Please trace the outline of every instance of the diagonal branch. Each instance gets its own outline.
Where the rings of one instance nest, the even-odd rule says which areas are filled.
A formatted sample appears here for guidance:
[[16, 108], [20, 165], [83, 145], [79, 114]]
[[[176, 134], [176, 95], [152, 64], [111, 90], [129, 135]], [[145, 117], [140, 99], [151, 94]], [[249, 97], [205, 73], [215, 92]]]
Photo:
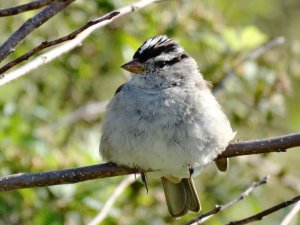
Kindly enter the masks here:
[[0, 75], [0, 86], [4, 85], [7, 83], [24, 75], [35, 69], [39, 68], [40, 66], [50, 62], [51, 61], [81, 44], [81, 42], [97, 29], [106, 25], [114, 21], [120, 17], [136, 11], [156, 2], [160, 2], [162, 0], [140, 0], [140, 1], [124, 7], [117, 9], [116, 11], [121, 13], [110, 20], [103, 21], [100, 23], [94, 25], [85, 30], [81, 33], [77, 35], [77, 37], [72, 40], [66, 42], [54, 48], [48, 52], [37, 57], [26, 64], [13, 71]]
[[298, 201], [294, 206], [291, 211], [287, 214], [281, 222], [280, 225], [286, 225], [290, 224], [297, 215], [299, 213], [300, 209], [300, 201]]
[[[142, 170], [123, 167], [111, 163], [102, 164], [70, 169], [52, 171], [36, 173], [22, 173], [0, 178], [0, 191], [4, 191], [16, 189], [46, 186], [75, 183], [93, 179], [124, 175], [143, 172]], [[289, 148], [300, 146], [300, 133], [292, 134], [268, 139], [248, 141], [243, 141], [232, 143], [225, 150], [218, 158], [222, 158], [240, 156], [245, 155], [266, 153], [275, 152], [281, 152]]]
[[76, 0], [66, 0], [64, 1], [56, 2], [47, 7], [43, 10], [33, 17], [29, 19], [16, 31], [4, 42], [0, 48], [0, 62], [4, 60], [7, 56], [13, 52], [14, 50], [22, 41], [27, 35], [47, 21], [52, 17], [72, 3], [72, 2]]
[[255, 182], [250, 186], [242, 193], [238, 196], [229, 202], [223, 205], [216, 205], [213, 209], [206, 213], [201, 215], [185, 224], [186, 225], [200, 224], [206, 221], [218, 213], [229, 207], [242, 200], [246, 198], [254, 189], [263, 184], [266, 184], [268, 181], [270, 177], [269, 176], [262, 178], [260, 181], [256, 182]]
[[241, 225], [250, 223], [256, 221], [264, 219], [262, 218], [277, 211], [295, 203], [299, 201], [300, 201], [300, 195], [299, 195], [295, 197], [294, 198], [287, 201], [281, 203], [270, 208], [252, 216], [241, 220], [235, 221], [231, 221], [233, 222], [228, 223], [228, 225]]
[[119, 12], [115, 11], [111, 12], [106, 15], [96, 19], [88, 22], [84, 25], [78, 29], [67, 35], [57, 39], [50, 41], [45, 41], [43, 42], [39, 45], [21, 56], [13, 60], [2, 67], [0, 69], [0, 74], [4, 73], [5, 72], [16, 65], [24, 61], [29, 59], [30, 57], [46, 48], [48, 48], [52, 46], [60, 44], [60, 43], [68, 41], [73, 39], [77, 37], [78, 33], [79, 34], [90, 27], [94, 25], [102, 22], [111, 19], [119, 14]]
[[299, 213], [300, 209], [300, 201], [298, 201], [294, 206], [291, 211], [287, 214], [280, 224], [281, 225], [286, 225], [290, 224], [297, 215]]
[[97, 225], [101, 223], [107, 216], [111, 209], [113, 205], [126, 188], [135, 181], [135, 180], [139, 178], [135, 176], [127, 176], [127, 177], [123, 179], [123, 180], [114, 191], [106, 202], [102, 208], [102, 209], [98, 215], [90, 222], [89, 221], [88, 225]]
[[0, 17], [10, 16], [22, 13], [28, 11], [41, 8], [59, 0], [37, 0], [32, 2], [31, 2], [13, 7], [8, 8], [0, 9]]

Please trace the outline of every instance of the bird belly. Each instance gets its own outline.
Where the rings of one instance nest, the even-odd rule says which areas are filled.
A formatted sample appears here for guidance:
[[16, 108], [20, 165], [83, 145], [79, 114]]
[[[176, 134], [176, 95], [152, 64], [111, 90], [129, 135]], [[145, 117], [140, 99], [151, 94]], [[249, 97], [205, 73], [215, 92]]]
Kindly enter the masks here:
[[[147, 170], [159, 170], [166, 174], [171, 174], [180, 177], [189, 177], [189, 168], [193, 168], [196, 175], [204, 165], [206, 165], [214, 159], [219, 153], [223, 151], [230, 140], [229, 138], [219, 138], [224, 136], [223, 132], [227, 132], [232, 133], [229, 123], [226, 118], [217, 125], [212, 113], [205, 115], [195, 109], [180, 98], [173, 98], [161, 99], [153, 98], [149, 97], [140, 100], [136, 99], [132, 104], [128, 105], [129, 98], [126, 102], [128, 104], [123, 106], [122, 110], [113, 110], [109, 111], [104, 126], [100, 149], [101, 154], [105, 160], [131, 167], [138, 167]], [[115, 107], [113, 101], [111, 107]], [[216, 104], [217, 110], [221, 112]], [[122, 105], [118, 101], [118, 106]]]
[[125, 123], [122, 129], [115, 129], [109, 138], [109, 153], [106, 160], [131, 167], [136, 167], [148, 170], [159, 170], [166, 174], [172, 174], [181, 177], [189, 177], [189, 168], [193, 168], [196, 174], [201, 168], [212, 160], [224, 146], [212, 145], [213, 140], [204, 133], [200, 124], [194, 123], [188, 123], [184, 121], [179, 121], [173, 118], [169, 114], [168, 119], [156, 118], [149, 121], [141, 119], [135, 126], [133, 121], [127, 120], [127, 127]]

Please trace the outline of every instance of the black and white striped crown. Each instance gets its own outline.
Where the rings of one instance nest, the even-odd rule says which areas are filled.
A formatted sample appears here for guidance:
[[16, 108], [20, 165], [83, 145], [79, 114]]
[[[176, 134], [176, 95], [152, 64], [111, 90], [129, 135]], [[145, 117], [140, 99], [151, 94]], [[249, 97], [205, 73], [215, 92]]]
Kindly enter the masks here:
[[146, 62], [149, 58], [153, 58], [164, 53], [176, 52], [175, 53], [183, 52], [183, 50], [179, 45], [177, 42], [170, 38], [169, 38], [165, 35], [160, 35], [153, 37], [146, 40], [142, 45], [135, 53], [133, 57], [134, 59], [137, 58], [142, 62]]

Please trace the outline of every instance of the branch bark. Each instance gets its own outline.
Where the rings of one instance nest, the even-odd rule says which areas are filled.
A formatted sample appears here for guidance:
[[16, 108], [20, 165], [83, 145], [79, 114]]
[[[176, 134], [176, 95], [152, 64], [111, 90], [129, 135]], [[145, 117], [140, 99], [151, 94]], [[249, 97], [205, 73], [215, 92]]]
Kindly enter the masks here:
[[231, 221], [233, 222], [228, 223], [228, 225], [241, 225], [250, 223], [255, 221], [262, 220], [262, 218], [281, 209], [282, 209], [299, 201], [300, 201], [300, 195], [299, 195], [295, 197], [294, 198], [287, 201], [281, 203], [270, 208], [252, 216], [241, 220], [235, 221]]
[[260, 154], [264, 153], [277, 152], [285, 152], [290, 148], [297, 147], [295, 146], [300, 146], [300, 133], [294, 133], [292, 134], [286, 135], [273, 138], [257, 140], [245, 141], [240, 141], [229, 144], [225, 151], [217, 157], [220, 158], [227, 158], [239, 156], [244, 155]]
[[291, 211], [287, 214], [280, 224], [281, 225], [286, 225], [290, 224], [297, 215], [299, 213], [300, 209], [300, 201], [298, 201], [294, 206]]
[[111, 19], [119, 14], [119, 12], [115, 11], [111, 12], [106, 15], [97, 19], [89, 21], [84, 25], [78, 29], [71, 33], [67, 35], [57, 39], [50, 41], [44, 41], [36, 47], [19, 57], [13, 60], [2, 67], [0, 69], [0, 74], [4, 73], [5, 72], [16, 65], [24, 61], [29, 59], [30, 57], [46, 48], [71, 40], [77, 37], [78, 33], [79, 34], [90, 27], [98, 23]]
[[13, 7], [8, 8], [0, 9], [0, 17], [10, 16], [22, 13], [28, 11], [41, 8], [59, 0], [37, 0], [32, 2], [31, 2]]
[[[101, 178], [124, 175], [143, 172], [140, 169], [118, 166], [112, 163], [102, 164], [89, 166], [70, 169], [52, 171], [36, 173], [21, 173], [0, 178], [0, 191], [4, 191], [16, 189], [38, 187], [49, 186], [53, 185], [74, 183]], [[234, 142], [230, 144], [222, 154], [216, 158], [225, 158], [246, 155], [276, 152], [283, 152], [292, 147], [300, 146], [300, 133], [294, 133], [296, 134], [291, 134], [274, 138], [258, 140]]]
[[221, 206], [220, 205], [216, 205], [213, 209], [206, 213], [201, 215], [185, 224], [186, 225], [200, 224], [206, 221], [218, 213], [231, 206], [240, 201], [244, 199], [255, 189], [259, 186], [268, 182], [269, 178], [269, 176], [265, 177], [260, 180], [261, 181], [255, 182], [250, 186], [242, 193], [238, 196], [229, 202]]
[[29, 19], [16, 31], [4, 42], [0, 48], [0, 62], [4, 60], [7, 56], [11, 54], [14, 50], [22, 41], [27, 35], [47, 21], [59, 12], [76, 0], [66, 0], [64, 1], [56, 2], [47, 7], [43, 10], [33, 17]]
[[142, 172], [138, 170], [125, 167], [118, 166], [112, 163], [107, 163], [103, 164], [89, 166], [69, 169], [52, 171], [33, 173], [21, 173], [8, 176], [0, 178], [0, 191], [10, 190], [23, 188], [40, 187], [49, 186], [61, 184], [69, 184], [74, 183], [101, 178], [117, 176], [132, 174]]
[[[22, 66], [17, 69], [10, 72], [1, 74], [0, 77], [0, 86], [4, 85], [15, 79], [16, 79], [28, 73], [33, 70], [38, 68], [42, 65], [47, 63], [51, 61], [81, 44], [81, 42], [97, 29], [101, 27], [105, 26], [114, 21], [120, 17], [136, 11], [156, 2], [160, 2], [162, 0], [142, 0], [127, 6], [115, 10], [115, 12], [119, 12], [119, 14], [110, 20], [106, 20], [96, 24], [90, 27], [79, 34], [75, 38], [64, 43], [41, 55], [30, 61], [26, 64]], [[1, 46], [0, 49], [1, 52]]]

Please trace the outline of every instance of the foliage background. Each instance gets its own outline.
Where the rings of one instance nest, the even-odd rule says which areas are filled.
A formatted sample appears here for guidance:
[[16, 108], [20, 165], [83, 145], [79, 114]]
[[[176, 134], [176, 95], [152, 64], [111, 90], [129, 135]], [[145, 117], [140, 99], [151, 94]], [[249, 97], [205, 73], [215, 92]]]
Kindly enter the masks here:
[[[129, 75], [122, 71], [119, 66], [128, 61], [139, 46], [146, 38], [159, 34], [166, 34], [177, 39], [184, 47], [188, 53], [196, 59], [202, 72], [207, 80], [211, 80], [216, 88], [230, 70], [232, 73], [216, 95], [238, 133], [237, 139], [261, 138], [294, 132], [300, 129], [299, 104], [300, 66], [299, 62], [300, 50], [300, 2], [296, 0], [263, 0], [242, 1], [202, 0], [178, 1], [172, 0], [149, 6], [93, 33], [81, 46], [26, 76], [0, 88], [0, 107], [2, 113], [0, 121], [0, 176], [27, 171], [34, 172], [75, 167], [100, 163], [98, 149], [101, 125], [104, 114], [88, 117], [70, 124], [63, 123], [77, 108], [91, 102], [96, 102], [110, 99], [119, 85], [126, 81]], [[300, 190], [299, 165], [300, 156], [296, 149], [285, 153], [242, 157], [231, 159], [231, 166], [227, 174], [219, 174], [212, 165], [196, 179], [198, 189], [202, 201], [203, 213], [217, 204], [222, 204], [240, 193], [252, 182], [268, 174], [272, 176], [269, 184], [259, 188], [250, 197], [211, 219], [206, 224], [216, 225], [243, 218], [299, 194]], [[86, 224], [96, 216], [110, 195], [123, 178], [117, 177], [86, 182], [77, 184], [13, 191], [0, 193], [0, 224]], [[177, 221], [173, 221], [168, 214], [161, 185], [158, 180], [151, 180], [149, 195], [141, 183], [136, 182], [126, 189], [112, 208], [104, 224], [180, 224], [195, 217], [192, 213]], [[10, 59], [17, 57], [42, 41], [59, 37], [68, 33], [90, 20], [134, 1], [102, 0], [78, 1], [31, 34], [16, 50]], [[237, 66], [237, 62], [254, 49], [278, 36], [284, 36], [286, 40], [285, 44], [269, 50], [255, 61], [251, 60]], [[8, 18], [1, 18], [0, 37], [1, 43], [27, 19], [34, 15], [33, 11]], [[288, 212], [288, 207], [255, 224], [278, 224]], [[19, 0], [0, 1], [0, 7], [7, 7], [27, 2]], [[300, 216], [291, 224], [298, 224], [300, 220]]]

